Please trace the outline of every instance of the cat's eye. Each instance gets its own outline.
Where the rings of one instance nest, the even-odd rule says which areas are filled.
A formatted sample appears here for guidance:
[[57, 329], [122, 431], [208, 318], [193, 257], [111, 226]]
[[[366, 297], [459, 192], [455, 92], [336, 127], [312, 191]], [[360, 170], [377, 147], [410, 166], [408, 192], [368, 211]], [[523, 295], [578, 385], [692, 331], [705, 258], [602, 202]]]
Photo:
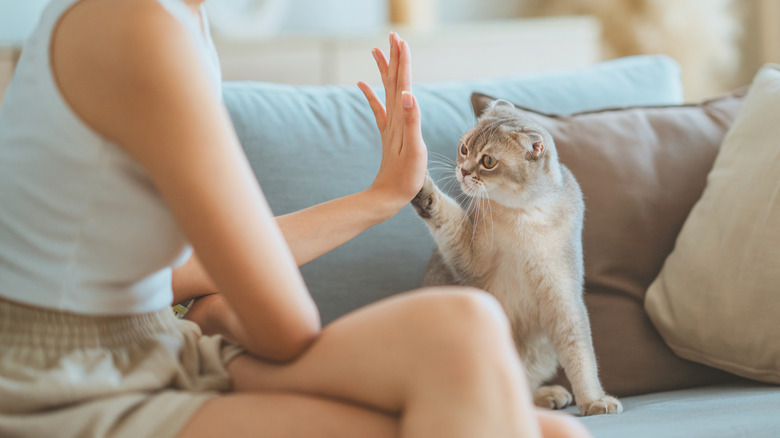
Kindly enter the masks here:
[[461, 143], [460, 148], [460, 153], [465, 156], [468, 154], [468, 151], [465, 144], [463, 143]]
[[493, 168], [498, 164], [498, 160], [497, 160], [491, 156], [487, 155], [483, 155], [481, 162], [484, 167], [488, 169], [492, 169]]

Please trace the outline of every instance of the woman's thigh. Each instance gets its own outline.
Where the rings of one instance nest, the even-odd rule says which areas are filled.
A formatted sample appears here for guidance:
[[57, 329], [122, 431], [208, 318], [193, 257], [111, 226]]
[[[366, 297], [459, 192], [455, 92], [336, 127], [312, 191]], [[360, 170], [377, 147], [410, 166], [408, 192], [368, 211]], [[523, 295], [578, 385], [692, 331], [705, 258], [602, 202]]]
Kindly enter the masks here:
[[200, 408], [180, 433], [179, 438], [208, 438], [222, 436], [240, 438], [244, 437], [263, 438], [332, 438], [369, 437], [384, 438], [397, 437], [397, 421], [394, 417], [365, 408], [336, 401], [303, 395], [274, 393], [233, 393], [211, 399]]
[[294, 362], [283, 364], [269, 363], [243, 354], [228, 365], [236, 391], [268, 391], [303, 393], [345, 400], [392, 413], [400, 412], [411, 391], [435, 390], [435, 395], [443, 399], [463, 397], [456, 392], [475, 383], [463, 380], [475, 374], [471, 368], [493, 366], [501, 360], [481, 354], [490, 349], [506, 351], [507, 360], [512, 376], [506, 381], [518, 381], [516, 373], [522, 373], [509, 332], [509, 327], [499, 305], [485, 293], [462, 289], [448, 289], [409, 293], [383, 300], [346, 315], [325, 327], [316, 342]]

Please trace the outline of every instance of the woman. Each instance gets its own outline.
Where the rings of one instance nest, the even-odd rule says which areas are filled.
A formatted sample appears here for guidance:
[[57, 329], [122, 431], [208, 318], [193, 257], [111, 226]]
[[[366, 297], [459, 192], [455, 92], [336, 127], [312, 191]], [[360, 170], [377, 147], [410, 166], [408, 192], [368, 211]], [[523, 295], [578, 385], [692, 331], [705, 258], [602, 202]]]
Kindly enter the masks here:
[[[297, 268], [399, 211], [422, 187], [427, 152], [421, 136], [419, 107], [411, 91], [411, 65], [408, 45], [392, 33], [389, 62], [378, 49], [374, 53], [386, 92], [386, 108], [367, 85], [361, 83], [382, 135], [383, 158], [376, 180], [365, 191], [275, 219], [254, 179], [219, 94], [221, 79], [200, 0], [53, 0], [26, 46], [0, 114], [0, 325], [0, 436], [301, 437], [514, 437], [587, 435], [576, 422], [534, 409], [501, 307], [484, 292], [465, 289], [436, 289], [403, 294], [356, 311], [324, 327]], [[241, 346], [202, 334], [194, 323], [171, 317], [172, 287], [178, 300], [217, 290], [221, 293], [202, 300], [193, 311], [208, 333], [221, 333]], [[171, 268], [188, 257], [186, 241], [195, 252], [171, 280]]]

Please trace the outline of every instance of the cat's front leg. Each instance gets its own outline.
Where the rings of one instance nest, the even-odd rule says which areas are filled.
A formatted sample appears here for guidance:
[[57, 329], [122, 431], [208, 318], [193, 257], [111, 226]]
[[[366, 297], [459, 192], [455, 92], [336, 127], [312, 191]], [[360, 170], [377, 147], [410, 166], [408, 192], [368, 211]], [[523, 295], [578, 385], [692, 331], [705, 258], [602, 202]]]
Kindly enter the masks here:
[[416, 196], [412, 199], [411, 203], [420, 217], [426, 220], [433, 220], [437, 212], [437, 208], [440, 201], [440, 192], [438, 188], [430, 177], [431, 176], [426, 175], [423, 186]]
[[480, 263], [476, 262], [478, 257], [472, 244], [471, 220], [461, 206], [438, 188], [430, 177], [426, 176], [424, 184], [419, 193], [411, 202], [417, 213], [425, 222], [432, 234], [444, 262], [453, 272], [461, 284], [477, 285], [471, 280], [479, 277], [482, 273], [479, 269]]
[[439, 240], [442, 235], [457, 235], [464, 222], [465, 216], [465, 211], [453, 200], [439, 189], [431, 178], [427, 174], [422, 188], [411, 202], [417, 213], [425, 222], [429, 227], [440, 247], [443, 246], [449, 246], [449, 238]]

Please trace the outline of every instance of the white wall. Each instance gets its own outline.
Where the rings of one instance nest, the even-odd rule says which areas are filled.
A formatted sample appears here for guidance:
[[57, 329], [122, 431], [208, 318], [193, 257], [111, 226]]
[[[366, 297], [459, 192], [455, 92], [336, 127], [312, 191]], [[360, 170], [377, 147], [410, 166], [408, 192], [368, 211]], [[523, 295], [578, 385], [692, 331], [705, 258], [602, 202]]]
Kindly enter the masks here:
[[454, 22], [461, 22], [475, 20], [516, 18], [520, 16], [522, 9], [523, 0], [438, 0], [437, 4], [440, 21], [445, 23]]
[[283, 21], [282, 30], [286, 32], [331, 31], [345, 31], [374, 29], [385, 25], [388, 20], [388, 13], [387, 0], [286, 0], [289, 4], [288, 13]]
[[[281, 27], [282, 32], [292, 32], [326, 30], [334, 30], [345, 31], [376, 28], [387, 24], [389, 15], [388, 0], [287, 0], [290, 7]], [[520, 14], [523, 0], [430, 0], [436, 2], [437, 13], [440, 22], [445, 23], [501, 18], [517, 18]], [[209, 0], [216, 3], [221, 0]]]
[[[286, 16], [281, 20], [280, 31], [285, 32], [335, 31], [356, 31], [385, 26], [388, 21], [388, 0], [282, 0], [288, 2]], [[437, 2], [437, 9], [440, 22], [444, 23], [496, 18], [518, 17], [522, 0], [432, 0]], [[24, 41], [36, 24], [41, 11], [49, 0], [0, 0], [0, 44], [18, 44]], [[213, 3], [227, 0], [208, 0]], [[243, 1], [232, 1], [238, 5]]]
[[20, 44], [26, 39], [37, 23], [40, 13], [49, 0], [0, 0], [0, 44]]

